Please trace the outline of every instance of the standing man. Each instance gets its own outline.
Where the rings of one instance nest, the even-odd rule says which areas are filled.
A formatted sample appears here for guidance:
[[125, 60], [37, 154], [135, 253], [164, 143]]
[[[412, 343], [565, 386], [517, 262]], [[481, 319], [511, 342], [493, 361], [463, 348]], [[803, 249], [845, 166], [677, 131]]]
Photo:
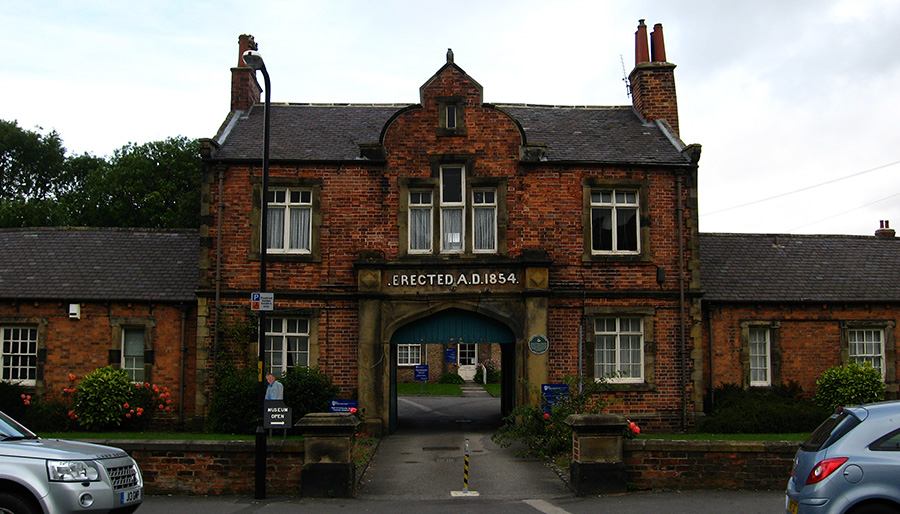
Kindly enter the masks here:
[[280, 382], [276, 380], [274, 374], [267, 374], [266, 377], [268, 384], [265, 397], [265, 400], [283, 400], [283, 386]]

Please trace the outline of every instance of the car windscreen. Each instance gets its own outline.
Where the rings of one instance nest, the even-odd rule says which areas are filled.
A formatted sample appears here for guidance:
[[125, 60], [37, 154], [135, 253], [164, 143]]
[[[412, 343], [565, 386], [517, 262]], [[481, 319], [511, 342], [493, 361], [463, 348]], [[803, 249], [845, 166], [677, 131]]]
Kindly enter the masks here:
[[0, 412], [0, 440], [31, 439], [36, 438], [36, 435], [31, 432], [26, 428], [2, 412]]
[[808, 439], [801, 444], [801, 448], [805, 451], [817, 451], [826, 448], [845, 435], [862, 422], [848, 411], [840, 408], [837, 412], [827, 419], [810, 435]]

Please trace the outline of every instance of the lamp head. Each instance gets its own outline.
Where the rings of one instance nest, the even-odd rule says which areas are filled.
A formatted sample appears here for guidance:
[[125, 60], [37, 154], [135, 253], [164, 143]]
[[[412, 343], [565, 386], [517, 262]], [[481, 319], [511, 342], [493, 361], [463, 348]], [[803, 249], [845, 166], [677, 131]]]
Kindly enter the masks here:
[[252, 50], [246, 50], [242, 55], [242, 59], [245, 64], [252, 69], [257, 70], [265, 69], [265, 64], [263, 59], [259, 52]]

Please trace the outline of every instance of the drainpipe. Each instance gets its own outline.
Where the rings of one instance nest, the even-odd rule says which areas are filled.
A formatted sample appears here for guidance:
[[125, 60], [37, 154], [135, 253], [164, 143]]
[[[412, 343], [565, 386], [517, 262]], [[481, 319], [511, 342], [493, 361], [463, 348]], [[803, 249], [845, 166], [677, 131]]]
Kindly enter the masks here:
[[684, 227], [683, 199], [682, 195], [683, 187], [683, 172], [680, 170], [676, 172], [677, 177], [677, 227], [678, 241], [679, 277], [680, 321], [680, 346], [681, 360], [680, 379], [682, 412], [681, 416], [682, 432], [687, 430], [687, 404], [686, 375], [688, 358], [686, 344], [686, 327], [685, 288], [684, 265], [685, 259], [684, 252], [684, 237], [683, 233]]
[[179, 399], [179, 423], [181, 427], [184, 427], [184, 394], [186, 374], [185, 369], [185, 364], [187, 351], [186, 340], [186, 329], [188, 308], [188, 304], [181, 304], [181, 339], [180, 376]]
[[703, 309], [706, 322], [704, 324], [707, 328], [709, 334], [708, 345], [709, 349], [708, 356], [709, 363], [708, 367], [709, 371], [709, 380], [708, 389], [709, 407], [714, 409], [715, 403], [715, 396], [714, 392], [715, 388], [714, 373], [714, 337], [713, 314], [711, 306], [708, 306]]
[[224, 186], [224, 178], [225, 170], [224, 166], [218, 166], [218, 192], [217, 211], [216, 215], [217, 221], [216, 254], [215, 289], [214, 312], [214, 326], [212, 356], [213, 364], [213, 377], [217, 372], [218, 361], [217, 363], [219, 336], [221, 281], [221, 259], [223, 216], [225, 205], [223, 196]]

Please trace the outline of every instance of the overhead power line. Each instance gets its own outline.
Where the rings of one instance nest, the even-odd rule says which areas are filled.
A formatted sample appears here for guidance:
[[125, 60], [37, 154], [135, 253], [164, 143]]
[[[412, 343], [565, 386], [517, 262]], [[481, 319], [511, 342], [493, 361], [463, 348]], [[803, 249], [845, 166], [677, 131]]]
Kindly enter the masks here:
[[845, 176], [834, 179], [795, 190], [737, 205], [718, 210], [711, 212], [703, 213], [699, 216], [708, 216], [725, 212], [749, 206], [798, 193], [852, 178], [900, 164], [900, 160]]
[[900, 193], [896, 193], [891, 195], [869, 203], [830, 216], [802, 225], [793, 228], [787, 231], [787, 233], [792, 233], [797, 230], [834, 218], [844, 215], [849, 213], [872, 205], [880, 202], [900, 196]]

